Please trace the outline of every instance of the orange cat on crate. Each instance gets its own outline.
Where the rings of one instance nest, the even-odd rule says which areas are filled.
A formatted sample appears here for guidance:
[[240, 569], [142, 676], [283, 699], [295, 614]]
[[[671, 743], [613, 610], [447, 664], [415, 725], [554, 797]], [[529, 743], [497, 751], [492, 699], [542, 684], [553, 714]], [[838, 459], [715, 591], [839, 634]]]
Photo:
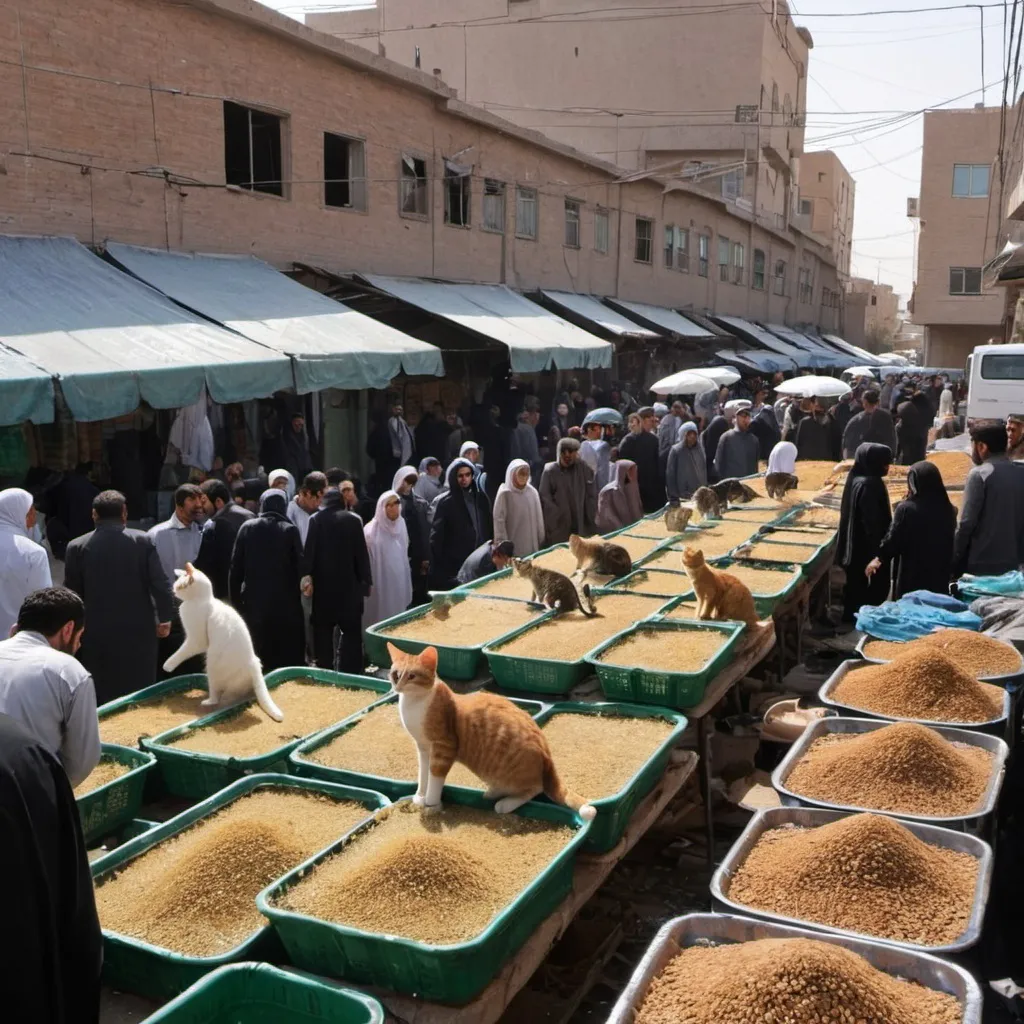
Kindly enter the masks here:
[[682, 553], [682, 564], [693, 585], [697, 602], [696, 618], [704, 620], [728, 620], [744, 622], [748, 627], [757, 626], [758, 620], [754, 600], [750, 590], [742, 581], [727, 572], [715, 569], [708, 565], [701, 550], [688, 545]]

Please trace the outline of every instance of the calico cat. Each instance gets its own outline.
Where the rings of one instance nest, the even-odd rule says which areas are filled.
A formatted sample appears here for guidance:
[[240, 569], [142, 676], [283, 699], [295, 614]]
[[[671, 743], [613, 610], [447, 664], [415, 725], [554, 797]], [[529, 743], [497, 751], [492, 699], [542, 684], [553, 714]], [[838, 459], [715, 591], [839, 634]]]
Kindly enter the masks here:
[[710, 567], [705, 561], [702, 550], [687, 545], [682, 553], [682, 564], [693, 585], [697, 601], [696, 618], [706, 620], [724, 620], [743, 621], [748, 627], [757, 625], [758, 621], [754, 600], [748, 587], [733, 575]]
[[758, 495], [752, 488], [735, 478], [727, 478], [711, 486], [722, 504], [726, 506], [730, 503], [747, 503], [755, 499]]
[[418, 655], [407, 655], [389, 642], [388, 647], [392, 662], [390, 681], [399, 698], [399, 712], [403, 725], [416, 744], [419, 768], [418, 787], [413, 802], [427, 811], [439, 808], [445, 780], [455, 760], [469, 767], [488, 787], [483, 798], [496, 801], [495, 810], [502, 814], [512, 812], [541, 792], [556, 803], [569, 807], [585, 820], [592, 820], [597, 812], [585, 799], [563, 786], [543, 732], [531, 717], [504, 697], [482, 691], [458, 696], [436, 676], [437, 651], [429, 646]]
[[693, 508], [679, 505], [670, 505], [666, 512], [665, 520], [667, 530], [672, 533], [683, 533], [686, 529], [693, 512]]
[[726, 505], [719, 497], [715, 490], [709, 486], [702, 486], [693, 493], [692, 500], [695, 508], [703, 520], [720, 519]]
[[184, 570], [175, 570], [174, 594], [181, 603], [180, 616], [185, 632], [185, 642], [164, 663], [163, 669], [169, 673], [191, 657], [204, 653], [209, 696], [201, 706], [225, 706], [255, 697], [260, 708], [273, 720], [280, 722], [284, 716], [271, 697], [263, 677], [261, 664], [254, 651], [248, 629], [241, 615], [229, 605], [213, 597], [212, 583], [205, 574], [187, 562]]
[[768, 496], [775, 500], [782, 500], [788, 490], [797, 488], [799, 483], [798, 476], [782, 472], [765, 475], [765, 486]]
[[573, 534], [568, 539], [570, 550], [577, 560], [577, 572], [581, 571], [585, 575], [622, 577], [632, 572], [632, 559], [626, 548], [598, 537], [586, 538]]
[[585, 616], [592, 617], [598, 614], [596, 607], [592, 599], [589, 584], [584, 584], [579, 593], [570, 578], [556, 571], [536, 566], [529, 560], [513, 558], [512, 562], [517, 574], [530, 581], [533, 587], [532, 600], [563, 613], [579, 609]]

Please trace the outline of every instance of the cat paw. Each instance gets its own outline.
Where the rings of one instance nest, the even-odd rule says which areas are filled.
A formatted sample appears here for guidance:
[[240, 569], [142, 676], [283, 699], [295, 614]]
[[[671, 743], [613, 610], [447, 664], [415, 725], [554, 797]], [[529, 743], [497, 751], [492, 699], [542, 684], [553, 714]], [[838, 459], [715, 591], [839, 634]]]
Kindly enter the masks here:
[[164, 672], [169, 672], [173, 671], [176, 666], [172, 664], [171, 659], [167, 659], [164, 663], [162, 667]]
[[207, 707], [214, 706], [218, 705], [219, 701], [211, 697], [208, 698], [199, 703], [201, 707]]
[[434, 804], [422, 804], [421, 813], [425, 816], [437, 815], [442, 809], [442, 804], [439, 802]]
[[425, 803], [425, 797], [419, 794], [415, 794], [412, 798], [413, 805], [419, 807], [423, 807]]

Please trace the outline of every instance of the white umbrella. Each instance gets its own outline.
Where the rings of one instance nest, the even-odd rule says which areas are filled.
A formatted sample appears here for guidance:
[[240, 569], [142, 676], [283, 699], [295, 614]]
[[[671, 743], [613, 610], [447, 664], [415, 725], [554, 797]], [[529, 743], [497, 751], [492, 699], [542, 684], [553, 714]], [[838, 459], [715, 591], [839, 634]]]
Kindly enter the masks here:
[[661, 395], [700, 393], [716, 389], [720, 386], [731, 384], [740, 379], [740, 374], [730, 367], [721, 366], [708, 368], [700, 367], [677, 372], [658, 381], [649, 388], [651, 392]]
[[775, 393], [808, 398], [818, 398], [841, 397], [851, 392], [851, 387], [838, 379], [826, 376], [804, 375], [786, 381], [774, 387]]
[[861, 377], [875, 379], [875, 374], [867, 367], [852, 367], [843, 372], [852, 377]]

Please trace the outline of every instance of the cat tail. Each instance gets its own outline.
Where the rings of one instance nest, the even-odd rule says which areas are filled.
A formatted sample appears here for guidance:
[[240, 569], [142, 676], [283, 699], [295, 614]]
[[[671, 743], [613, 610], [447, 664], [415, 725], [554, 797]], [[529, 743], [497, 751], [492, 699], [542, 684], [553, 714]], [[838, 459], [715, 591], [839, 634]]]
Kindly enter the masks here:
[[590, 585], [585, 583], [581, 588], [580, 609], [583, 614], [588, 617], [594, 617], [598, 615], [597, 607], [592, 598]]
[[585, 821], [593, 820], [596, 816], [597, 810], [582, 797], [574, 792], [566, 789], [549, 754], [545, 760], [543, 772], [543, 793], [554, 802], [572, 809]]
[[283, 712], [279, 709], [272, 699], [262, 673], [262, 667], [259, 660], [254, 658], [251, 664], [251, 673], [253, 692], [257, 702], [261, 709], [274, 721], [281, 722], [284, 718]]

